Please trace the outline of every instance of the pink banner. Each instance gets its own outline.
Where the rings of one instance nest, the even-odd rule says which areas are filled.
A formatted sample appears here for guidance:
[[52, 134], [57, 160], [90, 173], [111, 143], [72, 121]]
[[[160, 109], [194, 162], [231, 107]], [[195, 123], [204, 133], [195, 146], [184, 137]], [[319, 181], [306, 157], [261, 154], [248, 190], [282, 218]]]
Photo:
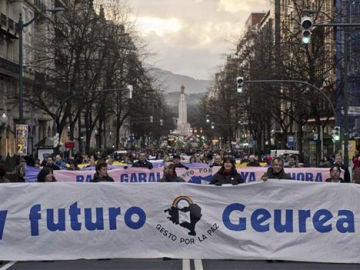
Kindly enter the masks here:
[[[130, 183], [157, 182], [162, 178], [163, 172], [163, 168], [154, 168], [150, 170], [145, 168], [127, 168], [129, 169], [120, 168], [116, 169], [108, 170], [108, 174], [117, 182]], [[313, 182], [322, 182], [326, 180], [326, 178], [330, 177], [329, 168], [285, 168], [285, 171], [290, 174], [293, 180]], [[219, 167], [214, 167], [212, 168], [203, 168], [177, 169], [177, 175], [183, 177], [187, 182], [201, 184], [207, 184], [215, 173], [221, 168]], [[55, 178], [60, 182], [90, 182], [95, 172], [94, 170], [81, 170], [77, 171], [63, 170], [54, 171]], [[260, 180], [261, 176], [266, 172], [267, 168], [265, 167], [243, 167], [238, 169], [238, 171], [246, 182], [251, 182]]]

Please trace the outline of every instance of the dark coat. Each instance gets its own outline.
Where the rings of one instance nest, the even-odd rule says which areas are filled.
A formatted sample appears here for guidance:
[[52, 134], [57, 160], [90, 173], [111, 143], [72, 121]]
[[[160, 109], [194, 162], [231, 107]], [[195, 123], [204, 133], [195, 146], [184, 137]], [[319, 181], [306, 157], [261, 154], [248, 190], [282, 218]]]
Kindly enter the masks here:
[[114, 182], [114, 179], [108, 175], [105, 177], [99, 177], [98, 173], [95, 173], [93, 179], [92, 178], [91, 182]]
[[213, 177], [209, 184], [219, 185], [228, 184], [236, 185], [244, 183], [244, 181], [242, 177], [236, 170], [237, 169], [233, 170], [230, 174], [228, 174], [224, 172], [220, 169]]
[[286, 174], [283, 168], [279, 173], [275, 173], [274, 174], [273, 169], [274, 168], [270, 167], [266, 170], [268, 171], [261, 177], [267, 176], [268, 178], [281, 179], [286, 179], [291, 180], [291, 175], [287, 173]]
[[142, 162], [142, 161], [139, 160], [133, 164], [132, 167], [138, 167], [151, 169], [153, 168], [153, 164], [150, 162], [146, 160]]
[[176, 175], [168, 176], [163, 176], [160, 180], [160, 182], [185, 182], [185, 180], [184, 179], [180, 177], [175, 174]]
[[248, 162], [247, 165], [249, 167], [259, 167], [260, 165], [258, 161], [250, 161], [252, 162]]
[[[328, 178], [324, 181], [327, 182], [332, 182], [332, 178]], [[345, 179], [339, 178], [339, 182], [342, 183], [347, 183], [343, 180]]]
[[344, 169], [344, 177], [343, 182], [348, 183], [352, 182], [350, 180], [350, 172], [348, 168], [343, 164], [340, 164], [340, 167], [343, 171]]

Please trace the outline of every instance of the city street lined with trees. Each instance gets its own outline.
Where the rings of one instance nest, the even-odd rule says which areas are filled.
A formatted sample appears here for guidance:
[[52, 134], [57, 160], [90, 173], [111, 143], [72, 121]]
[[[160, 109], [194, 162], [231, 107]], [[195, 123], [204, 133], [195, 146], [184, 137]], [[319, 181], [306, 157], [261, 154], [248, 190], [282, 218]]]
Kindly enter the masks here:
[[[237, 268], [249, 267], [247, 259], [255, 259], [249, 265], [260, 268], [270, 265], [275, 268], [302, 267], [296, 260], [311, 262], [303, 267], [331, 268], [326, 262], [345, 263], [359, 261], [344, 249], [339, 254], [332, 247], [341, 247], [343, 238], [355, 246], [357, 239], [357, 211], [351, 199], [357, 200], [357, 185], [319, 183], [311, 188], [309, 182], [358, 182], [360, 139], [360, 52], [360, 1], [322, 0], [315, 1], [275, 0], [268, 11], [249, 13], [244, 34], [239, 33], [231, 53], [225, 52], [224, 63], [213, 76], [206, 93], [199, 102], [189, 107], [186, 101], [193, 98], [185, 84], [178, 84], [179, 102], [175, 110], [166, 103], [166, 86], [154, 74], [146, 61], [150, 54], [129, 17], [128, 5], [107, 0], [2, 1], [0, 23], [0, 72], [1, 86], [0, 165], [2, 182], [61, 182], [44, 184], [36, 189], [38, 183], [4, 183], [0, 192], [4, 198], [4, 209], [0, 209], [0, 240], [16, 248], [17, 242], [7, 234], [9, 230], [24, 233], [24, 223], [17, 222], [17, 214], [30, 223], [30, 242], [21, 236], [19, 242], [41, 250], [39, 231], [47, 238], [50, 233], [65, 258], [75, 259], [86, 258], [90, 268], [108, 264], [109, 269], [123, 264], [134, 268], [133, 261], [124, 259], [126, 250], [115, 250], [116, 240], [134, 248], [132, 244], [139, 240], [138, 229], [147, 237], [138, 253], [152, 261], [134, 260], [137, 266], [143, 266], [150, 262], [154, 267], [173, 266], [180, 269], [210, 269], [235, 267], [232, 260], [218, 260], [222, 258], [234, 259]], [[88, 255], [86, 248], [79, 250], [80, 258], [61, 247], [72, 233], [101, 242], [107, 237], [109, 246]], [[207, 238], [225, 246], [211, 261], [207, 250], [193, 248]], [[14, 261], [7, 266], [12, 269], [48, 266], [48, 262], [18, 263]], [[126, 202], [126, 207], [116, 205], [108, 209], [108, 216], [103, 217], [103, 210], [93, 198], [99, 195], [103, 204]], [[9, 249], [5, 255], [25, 261], [34, 256], [41, 261], [46, 254], [14, 254]], [[172, 249], [163, 246], [157, 251], [152, 245], [158, 241], [154, 236], [173, 244]], [[317, 254], [310, 250], [329, 238], [334, 241]], [[195, 224], [202, 219], [205, 233], [196, 235]], [[207, 185], [205, 190], [195, 184], [206, 184], [210, 182], [230, 185], [221, 187]], [[161, 179], [173, 179], [179, 187], [165, 183], [157, 188]], [[27, 184], [27, 191], [19, 198], [12, 194]], [[96, 176], [98, 181], [117, 182], [118, 186], [107, 183], [91, 184]], [[327, 201], [327, 194], [333, 194], [337, 201]], [[63, 259], [60, 254], [52, 253], [51, 259]], [[66, 263], [56, 261], [53, 266], [61, 268]], [[247, 242], [250, 248], [238, 244], [238, 239]], [[63, 188], [55, 191], [48, 186], [53, 184]], [[288, 246], [289, 235], [297, 240]], [[211, 182], [215, 174], [221, 180]], [[234, 218], [233, 211], [244, 216]], [[84, 222], [77, 220], [84, 212]], [[194, 256], [202, 259], [179, 259]], [[292, 203], [292, 193], [298, 197]], [[157, 200], [161, 196], [169, 202]], [[169, 176], [162, 178], [166, 169]], [[181, 238], [166, 228], [176, 231]], [[124, 230], [115, 235], [113, 230]], [[282, 241], [271, 241], [271, 236]], [[290, 261], [266, 260], [272, 258]], [[240, 233], [247, 230], [250, 236]]]
[[[318, 165], [325, 159], [337, 152], [342, 152], [348, 165], [354, 152], [343, 144], [357, 144], [358, 129], [356, 91], [356, 67], [352, 64], [359, 54], [353, 49], [359, 36], [350, 32], [359, 28], [355, 21], [349, 19], [355, 4], [333, 3], [322, 0], [310, 5], [290, 1], [288, 5], [276, 5], [267, 12], [250, 14], [246, 25], [247, 30], [238, 40], [234, 52], [227, 54], [225, 63], [216, 74], [206, 96], [198, 106], [189, 111], [191, 130], [201, 131], [207, 144], [218, 143], [230, 150], [241, 149], [259, 155], [269, 153], [271, 149], [298, 149], [304, 161], [307, 165]], [[24, 14], [21, 31], [24, 36], [24, 44], [19, 45], [19, 51], [24, 51], [23, 61], [24, 69], [20, 76], [24, 85], [17, 91], [7, 94], [7, 105], [4, 109], [4, 125], [0, 151], [3, 156], [17, 154], [16, 124], [28, 125], [28, 142], [26, 154], [36, 155], [37, 144], [46, 137], [55, 138], [57, 150], [63, 150], [64, 142], [73, 142], [73, 152], [86, 153], [99, 151], [110, 152], [124, 148], [136, 148], [152, 145], [161, 145], [176, 127], [176, 114], [166, 105], [163, 87], [157, 78], [149, 75], [149, 68], [144, 64], [148, 53], [137, 36], [135, 29], [128, 19], [125, 6], [97, 1], [73, 3], [58, 1], [52, 6], [42, 5], [41, 1], [32, 6], [32, 13]], [[9, 88], [16, 86], [17, 80], [9, 80]], [[242, 87], [238, 89], [236, 78], [242, 78]], [[349, 64], [355, 68], [351, 71], [343, 68]], [[16, 110], [17, 100], [24, 101], [19, 103], [19, 116]], [[30, 30], [36, 38], [28, 39]], [[341, 136], [332, 136], [337, 129]], [[18, 10], [22, 5], [11, 5]]]

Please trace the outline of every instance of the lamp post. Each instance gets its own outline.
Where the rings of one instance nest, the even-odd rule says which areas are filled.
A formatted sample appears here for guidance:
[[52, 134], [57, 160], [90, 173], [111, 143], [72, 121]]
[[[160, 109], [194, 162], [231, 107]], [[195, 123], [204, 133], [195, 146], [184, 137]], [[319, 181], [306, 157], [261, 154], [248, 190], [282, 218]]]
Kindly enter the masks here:
[[5, 112], [4, 112], [1, 117], [1, 125], [2, 127], [6, 127], [8, 120], [8, 118]]
[[23, 29], [30, 24], [35, 20], [35, 17], [27, 23], [23, 23], [22, 16], [21, 12], [19, 16], [19, 21], [18, 26], [19, 24], [19, 124], [23, 124], [24, 119], [23, 118]]
[[[349, 121], [348, 116], [349, 118], [348, 110], [349, 112], [348, 81], [348, 56], [349, 58], [348, 51], [348, 43], [349, 35], [348, 31], [345, 31], [344, 28], [353, 27], [359, 27], [360, 23], [356, 23], [352, 22], [344, 23], [339, 21], [334, 23], [330, 23], [312, 24], [315, 26], [321, 27], [325, 27], [330, 26], [338, 29], [336, 30], [343, 33], [343, 42], [344, 40], [343, 46], [344, 50], [343, 51], [343, 59], [342, 63], [343, 63], [342, 69], [343, 87], [342, 91], [343, 103], [343, 112], [344, 110], [343, 119], [343, 125], [344, 129], [342, 138], [343, 140], [344, 153], [343, 158], [345, 167], [349, 167], [349, 151], [348, 147], [349, 139]], [[327, 13], [320, 10], [316, 10], [304, 9], [303, 12], [310, 14], [314, 14], [319, 13], [324, 14], [328, 19], [333, 20]], [[338, 30], [339, 28], [342, 30]]]
[[[8, 121], [8, 118], [5, 112], [4, 111], [1, 117], [0, 123], [0, 127], [1, 133], [3, 130], [5, 137], [5, 150], [6, 148], [6, 129]], [[2, 134], [0, 134], [0, 155], [6, 154], [6, 151], [3, 151], [3, 143]]]
[[[19, 17], [18, 27], [19, 33], [19, 83], [18, 87], [19, 97], [19, 124], [23, 124], [24, 122], [23, 109], [23, 29], [30, 25], [31, 24], [37, 19], [38, 15], [39, 14], [35, 14], [35, 15], [32, 19], [27, 22], [24, 23], [22, 18], [22, 14], [20, 12]], [[51, 9], [44, 10], [47, 12], [51, 12], [55, 13], [61, 11], [65, 9], [58, 7]]]

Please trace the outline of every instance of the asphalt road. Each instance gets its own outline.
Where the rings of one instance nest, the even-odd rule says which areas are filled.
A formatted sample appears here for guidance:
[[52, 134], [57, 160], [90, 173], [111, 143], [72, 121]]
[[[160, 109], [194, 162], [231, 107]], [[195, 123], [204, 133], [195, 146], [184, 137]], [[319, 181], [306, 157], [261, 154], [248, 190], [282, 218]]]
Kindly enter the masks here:
[[39, 262], [5, 262], [1, 265], [0, 270], [31, 270], [35, 269], [48, 270], [62, 270], [66, 269], [77, 270], [120, 270], [137, 270], [139, 269], [154, 270], [170, 269], [175, 270], [216, 270], [220, 269], [227, 270], [262, 270], [267, 269], [280, 270], [284, 269], [299, 270], [310, 270], [317, 269], [336, 270], [343, 269], [345, 270], [360, 269], [360, 264], [340, 264], [318, 263], [291, 262], [267, 261], [250, 261], [228, 260], [203, 260], [173, 259], [169, 260], [157, 259], [115, 259], [113, 260], [88, 260]]

